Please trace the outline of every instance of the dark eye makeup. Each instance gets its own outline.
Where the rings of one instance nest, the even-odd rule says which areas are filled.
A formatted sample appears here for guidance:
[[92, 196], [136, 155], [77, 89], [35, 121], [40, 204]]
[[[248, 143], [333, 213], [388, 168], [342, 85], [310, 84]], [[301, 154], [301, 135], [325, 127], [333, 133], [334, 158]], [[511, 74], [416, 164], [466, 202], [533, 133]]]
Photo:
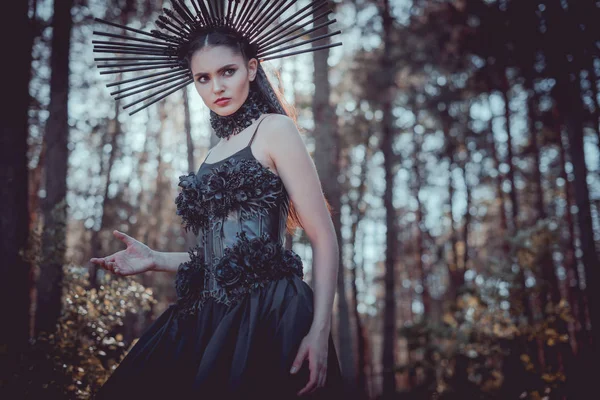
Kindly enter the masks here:
[[[226, 76], [231, 76], [235, 73], [236, 69], [234, 68], [228, 68], [224, 70], [223, 73]], [[203, 78], [207, 78], [207, 76], [206, 75], [202, 75], [197, 78], [198, 83], [199, 82], [201, 83], [205, 83], [208, 81], [206, 80], [202, 80]], [[230, 71], [231, 71], [231, 73], [227, 73]]]

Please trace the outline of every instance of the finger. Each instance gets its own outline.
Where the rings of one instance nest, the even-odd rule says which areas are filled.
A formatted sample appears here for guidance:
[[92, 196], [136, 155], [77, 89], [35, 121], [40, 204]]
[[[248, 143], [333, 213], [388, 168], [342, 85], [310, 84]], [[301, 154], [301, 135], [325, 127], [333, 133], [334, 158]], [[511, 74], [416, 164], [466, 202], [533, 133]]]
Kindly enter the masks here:
[[106, 270], [111, 271], [113, 267], [109, 260], [105, 258], [101, 264], [99, 265]]
[[316, 386], [317, 385], [318, 371], [314, 362], [310, 362], [310, 375], [309, 380], [306, 386], [300, 390], [300, 391], [296, 394], [301, 395], [311, 392]]
[[92, 258], [91, 257], [90, 262], [97, 263], [95, 264], [99, 265], [103, 267], [106, 267], [108, 262], [113, 262], [115, 261], [115, 257], [113, 256], [106, 256], [108, 257]]
[[293, 363], [290, 372], [291, 374], [295, 374], [298, 370], [299, 371], [304, 359], [306, 355], [306, 351], [304, 347], [301, 346]]
[[124, 272], [123, 268], [118, 265], [117, 262], [113, 261], [111, 262], [110, 263], [112, 272], [118, 275], [123, 275]]
[[90, 261], [91, 262], [101, 266], [104, 266], [105, 262], [105, 259], [103, 258], [91, 258]]
[[117, 230], [114, 230], [113, 233], [116, 237], [122, 241], [128, 246], [132, 244], [134, 239], [129, 236], [126, 234]]
[[106, 269], [112, 272], [114, 272], [114, 266], [115, 268], [114, 262], [108, 261], [104, 264], [106, 265]]
[[323, 372], [323, 368], [321, 366], [318, 371], [318, 377], [317, 377], [315, 386], [307, 392], [307, 395], [311, 395], [321, 387], [323, 386], [323, 376], [324, 376]]
[[326, 382], [327, 374], [327, 367], [323, 367], [321, 370], [319, 382], [318, 387], [324, 387]]
[[313, 379], [312, 377], [309, 381], [305, 387], [300, 390], [297, 394], [297, 395], [302, 396], [302, 395], [312, 393], [312, 392], [316, 387], [317, 384], [316, 377]]
[[123, 270], [116, 265], [116, 263], [112, 263], [113, 272], [117, 275], [122, 276], [123, 274]]

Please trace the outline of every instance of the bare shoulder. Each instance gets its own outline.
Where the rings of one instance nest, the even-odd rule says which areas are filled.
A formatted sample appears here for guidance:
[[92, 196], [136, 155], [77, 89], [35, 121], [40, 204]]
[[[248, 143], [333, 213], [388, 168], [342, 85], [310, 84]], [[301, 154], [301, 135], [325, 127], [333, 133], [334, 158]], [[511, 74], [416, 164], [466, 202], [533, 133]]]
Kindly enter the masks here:
[[268, 139], [273, 139], [278, 141], [282, 139], [288, 139], [292, 136], [297, 136], [300, 134], [296, 125], [292, 118], [286, 115], [280, 114], [268, 114], [264, 119], [262, 126]]
[[281, 160], [292, 151], [299, 148], [305, 148], [304, 143], [294, 122], [291, 118], [286, 115], [270, 113], [263, 117], [260, 123], [260, 128], [257, 136], [259, 136], [258, 140], [254, 140], [254, 144], [252, 150], [256, 159], [275, 173], [279, 174], [278, 164], [281, 165]]

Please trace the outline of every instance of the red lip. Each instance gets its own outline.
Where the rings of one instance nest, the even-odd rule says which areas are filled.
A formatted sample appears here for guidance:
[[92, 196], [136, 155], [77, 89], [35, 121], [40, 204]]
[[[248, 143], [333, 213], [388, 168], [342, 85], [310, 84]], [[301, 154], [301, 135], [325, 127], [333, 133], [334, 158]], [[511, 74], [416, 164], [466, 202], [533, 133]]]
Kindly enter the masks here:
[[229, 98], [220, 98], [215, 101], [215, 103], [219, 105], [224, 105], [228, 103], [231, 99]]

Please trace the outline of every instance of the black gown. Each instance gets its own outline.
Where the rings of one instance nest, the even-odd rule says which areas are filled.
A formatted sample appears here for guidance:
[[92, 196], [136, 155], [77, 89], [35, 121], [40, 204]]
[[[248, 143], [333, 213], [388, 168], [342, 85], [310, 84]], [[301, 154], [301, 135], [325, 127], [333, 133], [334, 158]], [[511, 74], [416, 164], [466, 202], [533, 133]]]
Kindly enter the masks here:
[[177, 300], [153, 322], [93, 398], [98, 399], [130, 399], [134, 396], [144, 399], [302, 399], [335, 399], [341, 397], [341, 375], [334, 343], [330, 334], [326, 385], [310, 395], [295, 395], [309, 380], [308, 358], [296, 374], [289, 373], [301, 341], [310, 329], [313, 315], [313, 291], [303, 279], [303, 266], [298, 254], [283, 247], [290, 199], [280, 177], [262, 164], [254, 156], [250, 146], [258, 129], [258, 125], [247, 146], [227, 158], [211, 164], [203, 163], [198, 172], [180, 176], [179, 185], [182, 189], [176, 198], [177, 215], [181, 216], [186, 230], [192, 229], [198, 238], [196, 246], [189, 250], [190, 261], [179, 265], [175, 280]]

